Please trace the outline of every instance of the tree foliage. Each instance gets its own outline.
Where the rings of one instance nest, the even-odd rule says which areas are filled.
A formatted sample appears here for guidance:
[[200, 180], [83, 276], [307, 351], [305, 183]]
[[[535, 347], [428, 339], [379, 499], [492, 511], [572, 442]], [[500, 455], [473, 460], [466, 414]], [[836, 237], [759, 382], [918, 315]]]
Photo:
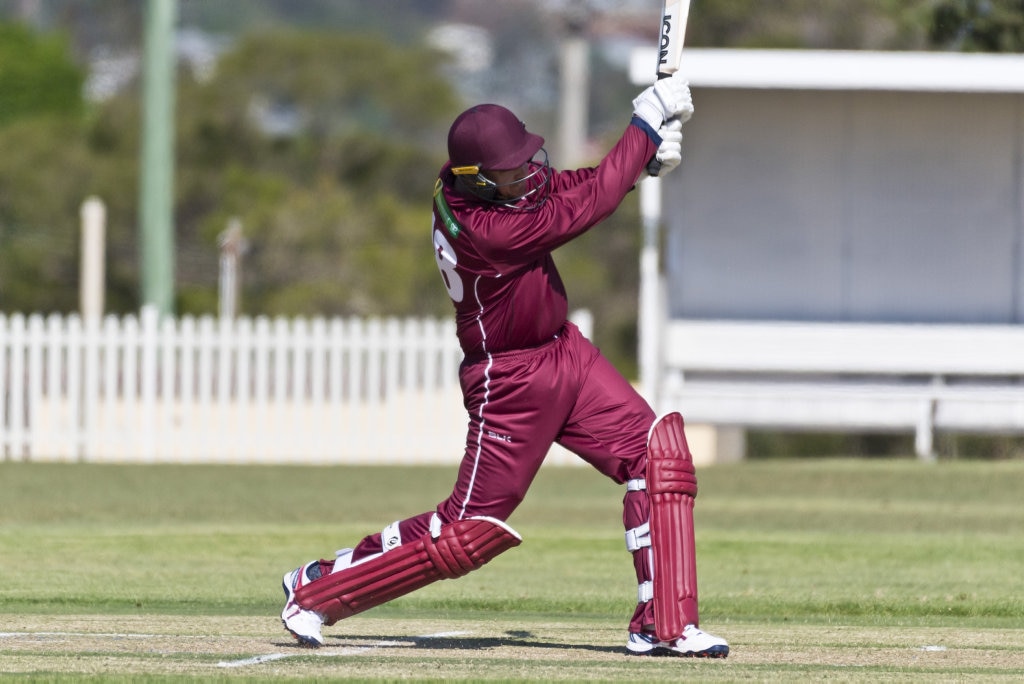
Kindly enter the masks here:
[[1024, 52], [1024, 0], [942, 0], [934, 10], [929, 35], [931, 43], [936, 47], [967, 52]]
[[[252, 249], [244, 260], [244, 309], [274, 314], [345, 314], [438, 312], [444, 300], [434, 298], [424, 302], [422, 282], [434, 268], [431, 258], [408, 259], [411, 248], [426, 254], [431, 192], [436, 173], [445, 157], [445, 132], [459, 105], [452, 88], [439, 74], [441, 55], [422, 48], [397, 48], [380, 37], [303, 32], [278, 32], [247, 37], [221, 62], [212, 81], [183, 83], [180, 91], [178, 239], [207, 247], [207, 256], [180, 260], [181, 279], [187, 283], [215, 282], [216, 237], [232, 216], [241, 220]], [[181, 309], [203, 308], [205, 301], [189, 300], [187, 285]]]
[[687, 43], [697, 46], [723, 47], [911, 50], [949, 50], [971, 52], [1024, 52], [1024, 0], [784, 0], [768, 3], [757, 0], [692, 0]]
[[923, 20], [929, 0], [790, 0], [768, 3], [757, 0], [692, 0], [687, 42], [696, 46], [715, 47], [817, 49], [876, 49], [895, 50], [918, 49], [924, 46]]
[[54, 226], [63, 224], [68, 211], [75, 216], [86, 182], [82, 160], [87, 154], [82, 141], [81, 116], [84, 110], [81, 95], [83, 73], [72, 61], [66, 42], [59, 36], [43, 37], [20, 25], [0, 24], [0, 151], [0, 259], [0, 303], [41, 310], [65, 309], [76, 296], [75, 290], [62, 287], [72, 266], [67, 258], [77, 254], [75, 234], [62, 231]]
[[69, 116], [79, 114], [82, 110], [81, 90], [85, 74], [71, 61], [66, 41], [59, 35], [41, 36], [18, 24], [0, 24], [0, 127], [22, 118], [51, 115]]
[[[425, 285], [437, 276], [429, 251], [430, 196], [436, 172], [443, 161], [446, 127], [460, 106], [453, 89], [439, 74], [441, 55], [422, 48], [400, 48], [372, 36], [283, 31], [246, 37], [223, 60], [211, 81], [197, 82], [184, 70], [179, 74], [176, 130], [175, 233], [179, 314], [215, 312], [219, 234], [233, 217], [241, 220], [250, 246], [243, 269], [243, 312], [296, 315], [446, 312], [442, 289]], [[77, 118], [25, 117], [0, 129], [0, 224], [0, 288], [4, 310], [70, 311], [77, 308], [79, 204], [91, 194], [107, 202], [107, 309], [116, 313], [138, 308], [137, 212], [140, 113], [138, 92], [131, 89], [85, 115], [79, 92]], [[274, 128], [281, 117], [289, 126]]]
[[[429, 250], [430, 195], [437, 170], [445, 157], [446, 128], [461, 106], [443, 56], [420, 45], [417, 31], [437, 10], [430, 0], [373, 2], [383, 34], [315, 28], [324, 15], [344, 24], [366, 14], [366, 2], [255, 0], [230, 11], [221, 3], [183, 4], [184, 16], [215, 16], [221, 28], [245, 29], [206, 81], [180, 70], [177, 95], [175, 204], [177, 313], [213, 313], [216, 309], [219, 235], [233, 218], [241, 221], [249, 248], [243, 259], [241, 311], [251, 315], [450, 314]], [[138, 84], [107, 102], [87, 104], [82, 99], [84, 73], [65, 34], [41, 34], [20, 25], [0, 24], [0, 225], [0, 310], [73, 312], [78, 306], [79, 208], [86, 196], [97, 195], [107, 204], [107, 310], [120, 314], [138, 308], [138, 181], [140, 110]], [[694, 0], [688, 42], [698, 46], [995, 51], [1024, 51], [1024, 0]], [[603, 226], [557, 252], [573, 305], [594, 310], [598, 340], [614, 360], [627, 369], [635, 346], [638, 215], [632, 196]], [[556, 79], [553, 57], [536, 46], [555, 42], [556, 27], [543, 25], [543, 13], [523, 14], [524, 4], [456, 3], [446, 6], [453, 15], [489, 28], [496, 37], [497, 59], [486, 83], [511, 90], [507, 99], [535, 130], [552, 132], [554, 118], [545, 87], [524, 92], [522, 83]], [[38, 0], [86, 53], [85, 37], [102, 42], [114, 36], [137, 48], [141, 9], [135, 0]], [[606, 149], [626, 124], [633, 89], [622, 75], [601, 62], [593, 73], [592, 126], [605, 140], [594, 151]], [[285, 15], [301, 19], [302, 30], [280, 28]], [[387, 13], [404, 8], [405, 22], [397, 25]]]

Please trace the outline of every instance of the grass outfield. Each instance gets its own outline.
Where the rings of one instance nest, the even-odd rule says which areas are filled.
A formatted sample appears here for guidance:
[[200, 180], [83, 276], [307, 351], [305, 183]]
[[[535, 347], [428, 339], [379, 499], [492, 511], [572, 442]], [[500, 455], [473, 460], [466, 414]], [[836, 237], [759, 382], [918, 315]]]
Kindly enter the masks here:
[[525, 502], [509, 521], [525, 542], [468, 577], [437, 584], [325, 630], [328, 646], [315, 652], [297, 648], [279, 625], [281, 574], [316, 555], [326, 555], [397, 518], [428, 510], [449, 491], [454, 468], [135, 466], [0, 463], [0, 674], [28, 675], [35, 680], [316, 679], [527, 680], [844, 680], [1021, 680], [1024, 676], [1024, 462], [944, 462], [930, 466], [910, 460], [754, 461], [702, 469], [696, 515], [702, 625], [730, 641], [733, 651], [726, 661], [631, 658], [623, 654], [625, 627], [635, 599], [635, 577], [621, 536], [621, 489], [587, 469], [544, 468]]

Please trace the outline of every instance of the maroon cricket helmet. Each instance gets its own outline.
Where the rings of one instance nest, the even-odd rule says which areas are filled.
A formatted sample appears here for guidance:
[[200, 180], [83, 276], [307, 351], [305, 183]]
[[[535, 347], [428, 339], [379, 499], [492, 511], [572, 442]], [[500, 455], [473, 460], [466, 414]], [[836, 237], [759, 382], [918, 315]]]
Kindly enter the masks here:
[[544, 144], [544, 138], [527, 131], [525, 124], [513, 112], [497, 104], [479, 104], [468, 109], [457, 117], [450, 128], [448, 136], [448, 151], [453, 167], [477, 165], [483, 170], [505, 170], [519, 168], [534, 157]]

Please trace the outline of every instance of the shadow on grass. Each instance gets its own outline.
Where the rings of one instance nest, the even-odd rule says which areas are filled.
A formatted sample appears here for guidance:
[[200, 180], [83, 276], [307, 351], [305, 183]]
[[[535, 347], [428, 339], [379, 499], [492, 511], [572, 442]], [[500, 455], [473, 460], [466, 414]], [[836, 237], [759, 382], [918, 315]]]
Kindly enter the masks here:
[[[603, 646], [579, 643], [558, 643], [534, 640], [532, 633], [524, 631], [511, 631], [500, 637], [473, 637], [421, 636], [347, 635], [334, 637], [326, 636], [325, 650], [333, 647], [364, 648], [381, 648], [404, 647], [437, 650], [470, 650], [474, 651], [510, 647], [565, 650], [574, 650], [607, 653], [626, 653], [625, 647]], [[293, 642], [278, 642], [274, 646], [289, 647], [306, 650], [310, 649]]]

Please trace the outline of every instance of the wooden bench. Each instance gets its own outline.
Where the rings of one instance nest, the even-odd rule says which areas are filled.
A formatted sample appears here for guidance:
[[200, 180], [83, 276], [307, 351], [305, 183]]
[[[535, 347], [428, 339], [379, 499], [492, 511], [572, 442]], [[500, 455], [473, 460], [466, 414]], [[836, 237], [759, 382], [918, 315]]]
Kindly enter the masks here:
[[662, 354], [664, 368], [660, 393], [662, 404], [680, 409], [689, 423], [750, 428], [852, 432], [915, 432], [915, 451], [921, 459], [934, 458], [934, 431], [1024, 434], [1024, 325], [964, 325], [672, 320], [667, 323]]

